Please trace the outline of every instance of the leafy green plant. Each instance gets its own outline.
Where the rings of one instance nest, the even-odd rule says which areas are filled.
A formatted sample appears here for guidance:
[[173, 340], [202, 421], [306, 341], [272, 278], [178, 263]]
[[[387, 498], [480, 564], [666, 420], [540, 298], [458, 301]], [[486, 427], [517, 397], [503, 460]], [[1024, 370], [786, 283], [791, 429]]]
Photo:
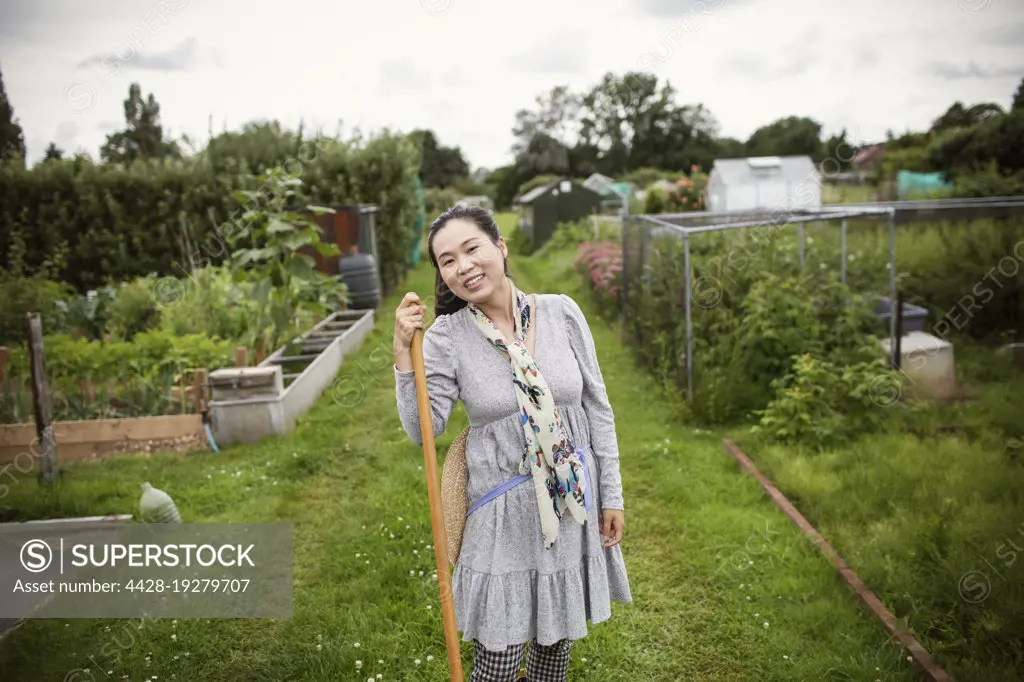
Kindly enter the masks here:
[[[171, 388], [190, 376], [192, 370], [205, 368], [211, 371], [233, 365], [234, 342], [198, 334], [178, 336], [167, 330], [150, 330], [136, 335], [131, 342], [115, 340], [104, 343], [60, 334], [44, 337], [47, 371], [54, 398], [54, 419], [87, 419], [104, 417], [162, 415], [170, 408], [169, 396]], [[28, 357], [24, 346], [12, 350], [5, 391], [0, 402], [0, 418], [6, 423], [20, 423], [31, 420]]]
[[674, 213], [678, 212], [701, 211], [706, 210], [706, 189], [709, 177], [706, 173], [702, 173], [695, 164], [691, 169], [691, 176], [684, 176], [676, 181], [675, 187], [665, 196], [664, 210]]
[[23, 226], [19, 223], [13, 226], [7, 253], [7, 268], [0, 268], [0, 345], [15, 345], [24, 343], [27, 337], [26, 314], [31, 312], [40, 314], [44, 330], [58, 330], [62, 323], [60, 302], [75, 293], [71, 287], [55, 280], [63, 264], [67, 246], [60, 248], [31, 274], [26, 263], [26, 243]]
[[82, 295], [73, 297], [65, 301], [58, 302], [58, 307], [63, 316], [63, 327], [71, 331], [75, 334], [90, 339], [103, 340], [107, 332], [108, 323], [112, 306], [116, 296], [116, 289], [112, 286], [108, 285]]
[[140, 278], [130, 283], [123, 283], [116, 291], [116, 295], [108, 310], [108, 328], [115, 338], [130, 340], [137, 334], [152, 328], [159, 324], [160, 310], [152, 289], [152, 278]]
[[[308, 216], [286, 209], [302, 180], [281, 168], [276, 168], [260, 178], [263, 186], [259, 191], [240, 190], [235, 196], [248, 207], [241, 217], [241, 229], [228, 235], [228, 243], [235, 248], [231, 256], [231, 267], [237, 282], [252, 283], [251, 297], [257, 303], [256, 322], [247, 335], [247, 346], [274, 349], [296, 329], [296, 317], [301, 308], [325, 314], [328, 306], [336, 307], [341, 304], [342, 286], [339, 276], [328, 276], [316, 270], [314, 258], [303, 251], [311, 248], [323, 256], [339, 255], [338, 246], [320, 242], [320, 227]], [[306, 209], [317, 215], [333, 213], [332, 209], [311, 205]]]
[[867, 433], [877, 433], [899, 407], [897, 401], [901, 392], [899, 374], [889, 368], [883, 357], [846, 366], [808, 352], [794, 358], [792, 369], [785, 376], [770, 383], [776, 395], [766, 408], [755, 412], [761, 419], [752, 429], [753, 433], [766, 437], [767, 441], [802, 445], [819, 449], [833, 446]]

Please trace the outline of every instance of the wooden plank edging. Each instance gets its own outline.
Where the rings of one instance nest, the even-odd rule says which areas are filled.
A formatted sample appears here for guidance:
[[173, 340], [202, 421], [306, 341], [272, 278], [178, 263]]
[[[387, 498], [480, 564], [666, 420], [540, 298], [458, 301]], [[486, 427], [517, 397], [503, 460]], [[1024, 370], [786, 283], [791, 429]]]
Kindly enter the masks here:
[[[190, 437], [195, 438], [202, 449], [208, 448], [201, 414], [186, 414], [117, 419], [68, 421], [53, 422], [54, 437], [64, 453], [67, 448], [68, 460], [89, 459], [103, 455], [130, 454], [116, 451], [116, 445], [128, 443], [143, 445], [151, 441], [165, 441]], [[15, 461], [23, 452], [35, 457], [33, 451], [37, 436], [34, 424], [2, 424], [0, 428], [0, 463]]]
[[731, 440], [723, 439], [724, 451], [733, 456], [745, 473], [758, 481], [765, 492], [788, 518], [820, 549], [839, 574], [842, 579], [854, 593], [863, 607], [881, 621], [886, 631], [898, 641], [921, 670], [925, 679], [931, 682], [956, 682], [953, 678], [941, 668], [935, 660], [911, 633], [897, 626], [893, 615], [875, 594], [865, 584], [827, 541], [757, 467], [751, 459]]

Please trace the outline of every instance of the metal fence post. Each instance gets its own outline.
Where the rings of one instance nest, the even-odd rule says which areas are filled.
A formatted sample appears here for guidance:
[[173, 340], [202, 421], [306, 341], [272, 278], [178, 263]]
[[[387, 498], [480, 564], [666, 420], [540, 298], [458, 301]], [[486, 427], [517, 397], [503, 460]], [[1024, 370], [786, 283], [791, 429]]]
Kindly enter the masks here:
[[650, 296], [650, 229], [646, 224], [643, 231], [642, 252], [641, 257], [642, 269], [644, 280], [644, 287], [645, 295]]
[[[895, 208], [889, 208], [889, 244], [890, 258], [889, 262], [890, 296], [890, 306], [896, 306], [896, 277], [895, 246]], [[890, 309], [890, 324], [891, 328], [890, 333], [890, 350], [895, 348], [897, 332], [895, 310]]]
[[804, 268], [805, 260], [805, 225], [802, 223], [798, 225], [799, 245], [799, 266], [801, 270]]
[[631, 223], [626, 217], [623, 217], [621, 243], [622, 241], [622, 284], [620, 293], [621, 297], [620, 324], [622, 323], [624, 329], [627, 316], [626, 312], [629, 296], [629, 281], [630, 273], [628, 247], [628, 234]]
[[692, 289], [690, 271], [690, 240], [688, 232], [684, 232], [684, 260], [686, 295], [685, 311], [686, 319], [686, 333], [687, 395], [687, 401], [692, 403], [693, 397], [693, 366], [692, 333], [691, 304]]
[[844, 218], [841, 223], [841, 281], [844, 286], [847, 282], [847, 220]]

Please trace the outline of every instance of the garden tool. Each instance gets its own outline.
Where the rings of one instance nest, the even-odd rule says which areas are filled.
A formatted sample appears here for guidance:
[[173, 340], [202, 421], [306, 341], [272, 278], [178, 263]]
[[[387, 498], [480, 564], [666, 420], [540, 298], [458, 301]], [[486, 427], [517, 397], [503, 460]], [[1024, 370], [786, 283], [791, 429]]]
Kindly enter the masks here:
[[432, 415], [428, 392], [423, 352], [423, 330], [416, 330], [412, 340], [411, 349], [423, 446], [431, 524], [433, 533], [435, 556], [451, 682], [464, 682], [459, 638], [456, 622], [449, 564], [448, 547], [444, 523], [439, 475], [433, 432]]

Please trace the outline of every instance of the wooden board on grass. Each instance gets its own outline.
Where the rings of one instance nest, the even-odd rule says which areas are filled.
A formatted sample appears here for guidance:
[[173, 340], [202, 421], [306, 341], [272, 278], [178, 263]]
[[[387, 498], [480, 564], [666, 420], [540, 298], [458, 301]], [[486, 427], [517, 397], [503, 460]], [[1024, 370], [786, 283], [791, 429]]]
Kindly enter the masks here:
[[[184, 445], [191, 443], [200, 448], [208, 448], [201, 415], [188, 414], [121, 419], [52, 422], [62, 461], [91, 459], [104, 455], [143, 451], [147, 445], [157, 449], [176, 449], [168, 444], [178, 442]], [[0, 425], [0, 464], [18, 461], [19, 467], [24, 468], [28, 466], [26, 457], [21, 453], [27, 453], [34, 463], [33, 449], [36, 438], [35, 424]]]

